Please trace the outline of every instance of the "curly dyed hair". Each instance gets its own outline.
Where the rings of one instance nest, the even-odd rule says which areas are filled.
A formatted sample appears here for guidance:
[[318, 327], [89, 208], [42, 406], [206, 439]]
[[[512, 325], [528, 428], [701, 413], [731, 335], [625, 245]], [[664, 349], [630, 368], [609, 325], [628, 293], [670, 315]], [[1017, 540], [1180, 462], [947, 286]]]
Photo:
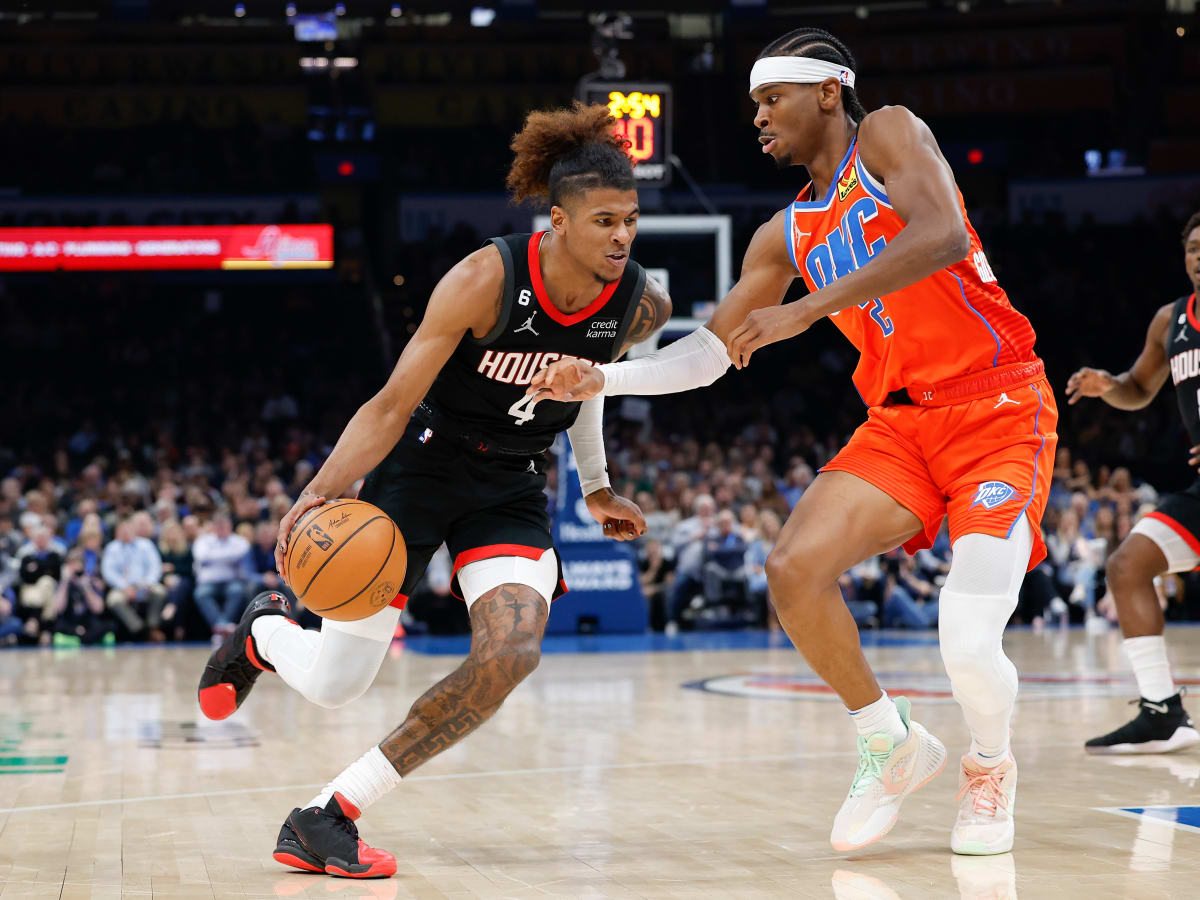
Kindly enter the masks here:
[[548, 200], [551, 205], [560, 205], [587, 190], [602, 187], [629, 190], [637, 188], [631, 160], [627, 152], [628, 141], [613, 133], [614, 122], [606, 106], [598, 105], [587, 106], [576, 100], [571, 107], [529, 113], [522, 128], [513, 138], [510, 145], [516, 156], [505, 182], [515, 203]]

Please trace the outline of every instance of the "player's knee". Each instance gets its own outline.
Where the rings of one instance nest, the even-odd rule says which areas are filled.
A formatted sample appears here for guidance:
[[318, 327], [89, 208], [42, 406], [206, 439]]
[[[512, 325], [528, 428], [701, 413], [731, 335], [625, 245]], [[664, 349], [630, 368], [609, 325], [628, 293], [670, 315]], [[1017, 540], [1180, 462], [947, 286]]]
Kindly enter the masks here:
[[541, 655], [540, 640], [532, 634], [516, 633], [508, 636], [496, 645], [476, 654], [473, 653], [474, 663], [486, 673], [488, 683], [505, 696], [538, 667]]
[[1001, 648], [1001, 635], [989, 633], [987, 629], [976, 627], [952, 628], [943, 614], [939, 623], [939, 646], [944, 666], [951, 679], [972, 677], [981, 674], [986, 675], [994, 666], [995, 659]]
[[802, 581], [805, 568], [804, 554], [794, 549], [777, 546], [768, 554], [764, 567], [771, 593], [775, 596]]
[[330, 677], [317, 679], [304, 691], [304, 695], [310, 702], [328, 709], [336, 709], [348, 704], [364, 694], [372, 683], [374, 673], [358, 673], [350, 671], [341, 673], [339, 677]]
[[1153, 562], [1146, 559], [1127, 543], [1122, 543], [1108, 560], [1106, 568], [1106, 580], [1118, 600], [1140, 587], [1144, 587], [1152, 582], [1155, 574]]

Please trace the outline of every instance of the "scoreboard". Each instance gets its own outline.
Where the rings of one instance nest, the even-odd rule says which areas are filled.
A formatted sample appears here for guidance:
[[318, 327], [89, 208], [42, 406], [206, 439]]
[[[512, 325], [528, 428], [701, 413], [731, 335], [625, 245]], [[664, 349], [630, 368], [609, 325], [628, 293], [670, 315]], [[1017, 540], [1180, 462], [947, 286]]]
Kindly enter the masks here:
[[579, 86], [579, 98], [586, 104], [607, 105], [617, 124], [616, 132], [630, 142], [629, 152], [636, 164], [634, 170], [639, 186], [660, 187], [669, 184], [670, 175], [672, 91], [670, 85], [665, 83], [621, 81], [590, 81]]

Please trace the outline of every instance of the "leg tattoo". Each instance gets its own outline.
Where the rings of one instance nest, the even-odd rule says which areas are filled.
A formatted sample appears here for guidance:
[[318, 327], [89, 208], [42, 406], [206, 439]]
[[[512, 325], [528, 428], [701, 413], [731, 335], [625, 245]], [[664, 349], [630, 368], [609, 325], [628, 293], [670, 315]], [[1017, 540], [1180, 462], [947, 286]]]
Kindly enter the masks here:
[[380, 748], [401, 776], [405, 776], [425, 762], [448, 748], [476, 729], [492, 715], [512, 690], [537, 666], [548, 613], [547, 601], [537, 592], [526, 585], [506, 584], [481, 596], [471, 609], [472, 643], [469, 656], [457, 670], [432, 687], [413, 704], [405, 721], [380, 744]]

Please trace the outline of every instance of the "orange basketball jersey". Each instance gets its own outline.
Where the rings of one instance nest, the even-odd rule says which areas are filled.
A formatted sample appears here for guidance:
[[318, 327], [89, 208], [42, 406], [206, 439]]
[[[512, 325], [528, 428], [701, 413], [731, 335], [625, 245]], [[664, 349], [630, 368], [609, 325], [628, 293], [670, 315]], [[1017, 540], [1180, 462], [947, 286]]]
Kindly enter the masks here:
[[[889, 393], [916, 384], [935, 384], [952, 378], [1011, 364], [1034, 361], [1034, 332], [1028, 320], [1012, 306], [990, 268], [978, 238], [963, 209], [963, 217], [971, 241], [966, 258], [906, 288], [834, 314], [831, 319], [861, 353], [853, 380], [867, 406], [881, 405]], [[812, 200], [812, 183], [802, 190], [790, 207], [787, 239], [792, 261], [812, 292], [868, 263], [906, 225], [891, 205], [883, 185], [868, 172], [858, 157], [857, 140], [851, 144], [824, 199]]]

